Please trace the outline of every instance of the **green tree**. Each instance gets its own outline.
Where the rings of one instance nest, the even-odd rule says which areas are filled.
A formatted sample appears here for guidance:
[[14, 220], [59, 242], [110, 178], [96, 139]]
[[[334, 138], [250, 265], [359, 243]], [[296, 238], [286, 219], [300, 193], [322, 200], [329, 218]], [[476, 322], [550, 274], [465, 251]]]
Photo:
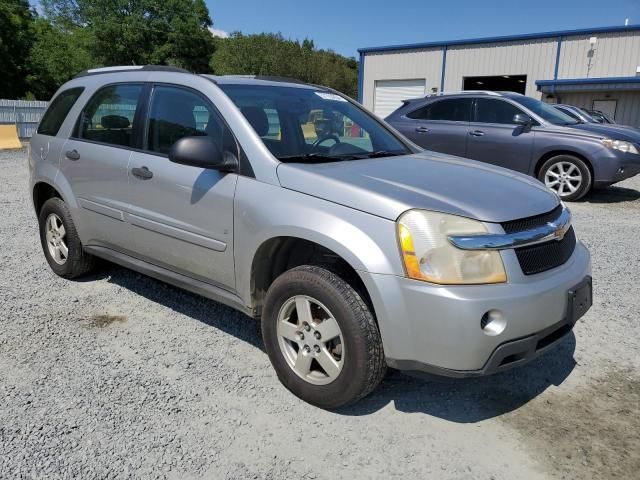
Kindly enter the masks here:
[[216, 50], [211, 59], [211, 67], [216, 74], [222, 75], [231, 74], [284, 76], [298, 79], [306, 82], [324, 85], [334, 88], [352, 97], [357, 95], [357, 63], [355, 59], [345, 57], [331, 51], [316, 49], [312, 40], [306, 39], [301, 42], [287, 39], [280, 34], [265, 33], [248, 35], [236, 31], [228, 38], [216, 38]]
[[24, 96], [27, 88], [25, 79], [27, 72], [26, 62], [31, 45], [30, 26], [34, 17], [27, 0], [0, 0], [0, 63], [2, 70], [0, 77], [0, 98], [16, 98]]
[[32, 26], [33, 43], [28, 61], [28, 74], [26, 80], [31, 97], [46, 100], [50, 99], [58, 87], [78, 73], [96, 65], [90, 52], [92, 39], [91, 33], [86, 29], [79, 27], [62, 28], [42, 18], [37, 18]]
[[42, 0], [45, 14], [54, 26], [65, 32], [72, 32], [79, 28], [85, 30], [87, 39], [86, 46], [95, 66], [161, 64], [177, 66], [194, 71], [206, 71], [214, 46], [213, 38], [209, 30], [212, 22], [204, 0]]

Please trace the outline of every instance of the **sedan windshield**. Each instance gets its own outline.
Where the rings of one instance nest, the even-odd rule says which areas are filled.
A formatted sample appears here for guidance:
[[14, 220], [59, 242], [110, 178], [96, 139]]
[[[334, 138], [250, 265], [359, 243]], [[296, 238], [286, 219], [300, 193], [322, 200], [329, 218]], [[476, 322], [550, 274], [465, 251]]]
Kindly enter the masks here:
[[413, 153], [404, 143], [369, 114], [350, 101], [338, 94], [317, 88], [305, 86], [297, 87], [265, 85], [231, 84], [217, 84], [238, 107], [267, 147], [275, 157], [284, 162], [299, 162], [316, 163], [399, 155]]
[[558, 110], [551, 105], [530, 97], [522, 96], [518, 96], [511, 99], [522, 105], [549, 123], [556, 125], [575, 125], [581, 123], [568, 115]]

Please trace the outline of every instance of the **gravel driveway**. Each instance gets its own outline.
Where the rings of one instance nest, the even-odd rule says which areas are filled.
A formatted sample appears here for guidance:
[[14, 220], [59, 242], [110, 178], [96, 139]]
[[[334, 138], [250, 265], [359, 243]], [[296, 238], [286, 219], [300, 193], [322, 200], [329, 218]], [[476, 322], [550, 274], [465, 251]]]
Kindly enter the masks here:
[[262, 347], [259, 323], [219, 304], [179, 290], [133, 272], [107, 264], [96, 274], [80, 281], [65, 281], [51, 273], [40, 250], [36, 222], [28, 194], [25, 152], [0, 152], [0, 246], [0, 478], [108, 478], [315, 479], [366, 478], [439, 479], [636, 478], [640, 467], [640, 178], [631, 179], [572, 205], [577, 233], [593, 252], [594, 306], [558, 349], [523, 368], [482, 379], [449, 381], [419, 380], [392, 371], [374, 395], [338, 413], [319, 410], [298, 400], [280, 385]]

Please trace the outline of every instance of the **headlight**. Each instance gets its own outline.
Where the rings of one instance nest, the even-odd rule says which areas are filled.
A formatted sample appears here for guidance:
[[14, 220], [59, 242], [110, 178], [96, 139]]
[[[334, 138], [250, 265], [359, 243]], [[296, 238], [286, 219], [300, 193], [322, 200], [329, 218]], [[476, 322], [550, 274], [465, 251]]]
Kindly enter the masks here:
[[639, 152], [635, 145], [629, 142], [620, 140], [614, 140], [607, 138], [603, 138], [602, 142], [605, 147], [618, 150], [627, 153], [639, 154]]
[[481, 222], [458, 216], [422, 210], [410, 210], [399, 218], [397, 224], [399, 243], [407, 275], [411, 278], [438, 284], [485, 284], [506, 282], [506, 275], [500, 254], [496, 251], [469, 251], [456, 248], [447, 239], [448, 235], [461, 234], [476, 234], [487, 233], [487, 229]]

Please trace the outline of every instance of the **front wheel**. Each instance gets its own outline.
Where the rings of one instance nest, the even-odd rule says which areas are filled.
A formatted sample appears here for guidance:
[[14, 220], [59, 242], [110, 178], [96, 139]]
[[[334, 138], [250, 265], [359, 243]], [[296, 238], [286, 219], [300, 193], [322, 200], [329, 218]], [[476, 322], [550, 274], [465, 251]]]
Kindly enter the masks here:
[[313, 266], [303, 266], [287, 271], [276, 279], [268, 291], [262, 318], [262, 332], [266, 350], [280, 380], [291, 392], [307, 402], [322, 408], [333, 409], [354, 402], [370, 393], [382, 381], [386, 368], [380, 334], [372, 314], [360, 295], [340, 277], [324, 268]]
[[580, 199], [590, 190], [592, 181], [591, 172], [585, 162], [579, 158], [571, 155], [558, 155], [547, 160], [540, 169], [538, 177], [545, 185], [556, 193], [562, 200], [573, 201]]

